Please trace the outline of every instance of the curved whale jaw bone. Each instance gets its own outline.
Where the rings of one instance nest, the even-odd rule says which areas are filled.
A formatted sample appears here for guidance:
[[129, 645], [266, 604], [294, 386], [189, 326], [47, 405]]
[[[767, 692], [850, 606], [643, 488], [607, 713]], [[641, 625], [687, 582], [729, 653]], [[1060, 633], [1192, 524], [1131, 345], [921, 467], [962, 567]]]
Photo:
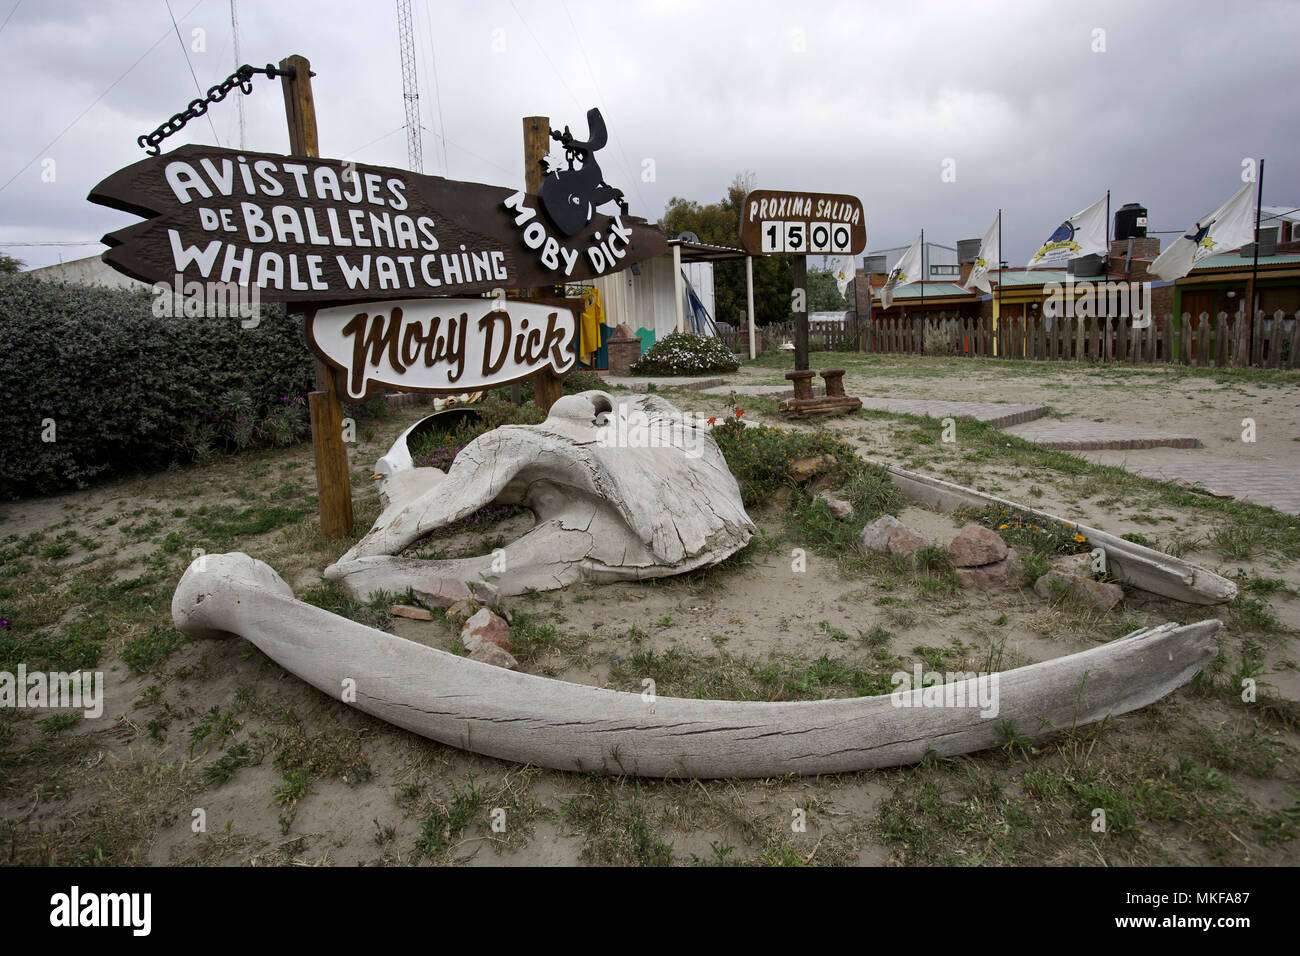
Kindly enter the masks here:
[[[176, 628], [193, 637], [243, 636], [286, 669], [336, 700], [350, 680], [356, 708], [423, 736], [484, 755], [559, 769], [661, 777], [759, 777], [847, 772], [916, 763], [930, 752], [950, 756], [1004, 745], [1008, 726], [1031, 741], [1144, 707], [1181, 686], [1215, 659], [1218, 620], [1143, 629], [1083, 652], [984, 677], [998, 682], [995, 716], [973, 706], [926, 706], [919, 690], [876, 697], [794, 702], [764, 702], [658, 698], [559, 681], [494, 667], [396, 637], [296, 600], [287, 584], [266, 565], [243, 554], [208, 555], [194, 562], [181, 578], [171, 606]], [[974, 680], [947, 685], [975, 700]]]
[[[406, 480], [405, 487], [421, 490], [412, 497], [394, 498], [368, 533], [324, 573], [355, 597], [366, 599], [380, 591], [403, 591], [429, 578], [453, 578], [491, 594], [518, 594], [530, 589], [549, 590], [580, 581], [640, 580], [676, 574], [720, 561], [746, 545], [755, 530], [740, 500], [739, 487], [705, 425], [687, 422], [672, 406], [653, 395], [616, 400], [601, 391], [561, 397], [540, 426], [504, 426], [481, 436], [461, 451], [446, 475]], [[423, 561], [398, 554], [420, 537], [493, 503], [522, 505], [534, 512], [538, 523], [523, 537], [490, 555], [446, 561]], [[665, 441], [652, 447], [622, 447], [607, 442], [609, 417], [639, 412]]]

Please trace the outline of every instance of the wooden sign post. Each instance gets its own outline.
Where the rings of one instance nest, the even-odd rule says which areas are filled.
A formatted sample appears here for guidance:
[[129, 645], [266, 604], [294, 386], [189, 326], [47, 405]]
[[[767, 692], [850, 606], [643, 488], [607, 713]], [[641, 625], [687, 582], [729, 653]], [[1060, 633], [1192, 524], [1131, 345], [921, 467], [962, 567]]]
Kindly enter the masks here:
[[858, 255], [865, 247], [866, 236], [864, 211], [860, 199], [847, 195], [758, 190], [747, 194], [742, 207], [740, 234], [742, 248], [752, 255], [788, 254], [794, 256], [795, 371], [806, 371], [809, 367], [809, 360], [806, 256], [811, 255]]
[[[318, 505], [321, 531], [327, 538], [350, 535], [355, 525], [347, 452], [342, 433], [343, 417], [336, 373], [318, 356], [315, 361], [316, 390], [308, 395], [318, 494]], [[290, 140], [290, 154], [318, 158], [319, 146], [309, 61], [299, 54], [281, 60], [278, 67], [292, 73], [281, 76]], [[286, 302], [286, 312], [302, 310], [302, 306]]]
[[[542, 162], [549, 154], [550, 123], [548, 117], [534, 116], [523, 118], [523, 131], [525, 174], [525, 191], [530, 195], [537, 195], [542, 181]], [[546, 368], [533, 376], [534, 401], [543, 413], [548, 413], [551, 407], [563, 394], [563, 378], [550, 368]], [[551, 295], [550, 290], [531, 289], [532, 296], [543, 297]]]

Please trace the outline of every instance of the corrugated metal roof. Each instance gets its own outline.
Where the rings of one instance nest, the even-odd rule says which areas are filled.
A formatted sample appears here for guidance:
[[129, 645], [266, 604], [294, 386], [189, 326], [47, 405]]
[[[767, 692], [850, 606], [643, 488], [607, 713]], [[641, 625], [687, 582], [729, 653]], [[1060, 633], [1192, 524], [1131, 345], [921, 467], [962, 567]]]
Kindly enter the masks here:
[[[1254, 260], [1250, 257], [1244, 257], [1236, 252], [1208, 256], [1194, 267], [1192, 274], [1200, 271], [1250, 268]], [[1277, 254], [1269, 256], [1261, 256], [1258, 261], [1260, 265], [1300, 265], [1300, 254]]]
[[719, 261], [745, 258], [748, 254], [738, 248], [695, 241], [688, 241], [680, 239], [668, 239], [669, 246], [681, 246], [681, 257], [683, 262]]
[[[896, 288], [894, 292], [894, 299], [911, 298], [920, 298], [922, 294], [922, 285], [924, 285], [924, 294], [927, 298], [958, 295], [967, 296], [972, 295], [969, 291], [953, 283], [924, 282], [926, 283], [913, 283]], [[875, 298], [880, 294], [878, 288], [875, 292]]]
[[[1065, 283], [1070, 276], [1066, 270], [1039, 269], [1021, 271], [1017, 270], [1007, 270], [992, 273], [991, 278], [1002, 283], [1005, 288], [1010, 288], [1020, 286], [1034, 286], [1052, 282]], [[1104, 280], [1105, 276], [1089, 277], [1088, 278]], [[1074, 277], [1075, 282], [1080, 281], [1086, 277]]]

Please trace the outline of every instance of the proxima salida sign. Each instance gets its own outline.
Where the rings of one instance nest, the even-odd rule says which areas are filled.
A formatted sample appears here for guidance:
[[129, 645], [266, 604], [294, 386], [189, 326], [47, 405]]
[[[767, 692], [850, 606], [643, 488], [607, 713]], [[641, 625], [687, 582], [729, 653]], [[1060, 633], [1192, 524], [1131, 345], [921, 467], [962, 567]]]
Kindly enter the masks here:
[[561, 302], [551, 302], [474, 298], [442, 298], [387, 301], [322, 309], [309, 316], [306, 327], [308, 340], [318, 355], [343, 372], [348, 397], [359, 399], [376, 387], [429, 392], [467, 392], [520, 380], [549, 367], [558, 375], [570, 371], [577, 361], [573, 345], [578, 330], [573, 312]]

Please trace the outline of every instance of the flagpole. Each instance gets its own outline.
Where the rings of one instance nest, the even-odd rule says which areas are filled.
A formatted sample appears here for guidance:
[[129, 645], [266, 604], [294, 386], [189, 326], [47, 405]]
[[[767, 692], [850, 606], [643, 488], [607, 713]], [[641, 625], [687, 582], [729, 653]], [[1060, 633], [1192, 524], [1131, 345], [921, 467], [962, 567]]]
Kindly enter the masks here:
[[1249, 312], [1249, 328], [1248, 359], [1247, 364], [1252, 366], [1254, 355], [1254, 336], [1255, 306], [1254, 301], [1259, 253], [1262, 192], [1262, 184], [1264, 172], [1264, 161], [1261, 157], [1259, 164], [1259, 168], [1257, 180], [1257, 194], [1252, 271], [1246, 302]]
[[920, 305], [922, 322], [924, 323], [925, 319], [924, 310], [924, 284], [928, 270], [928, 266], [925, 248], [924, 235], [924, 229], [922, 228], [920, 234], [920, 244], [921, 266], [922, 271]]
[[[996, 310], [998, 318], [997, 327], [995, 331], [994, 340], [995, 347], [998, 340], [997, 334], [1001, 329], [1001, 325], [1002, 317], [1001, 313], [1002, 297], [1001, 295], [1003, 283], [1001, 276], [1002, 266], [1002, 228], [1001, 217], [1002, 209], [998, 209], [998, 277], [997, 306]], [[999, 351], [999, 357], [1002, 357]]]

